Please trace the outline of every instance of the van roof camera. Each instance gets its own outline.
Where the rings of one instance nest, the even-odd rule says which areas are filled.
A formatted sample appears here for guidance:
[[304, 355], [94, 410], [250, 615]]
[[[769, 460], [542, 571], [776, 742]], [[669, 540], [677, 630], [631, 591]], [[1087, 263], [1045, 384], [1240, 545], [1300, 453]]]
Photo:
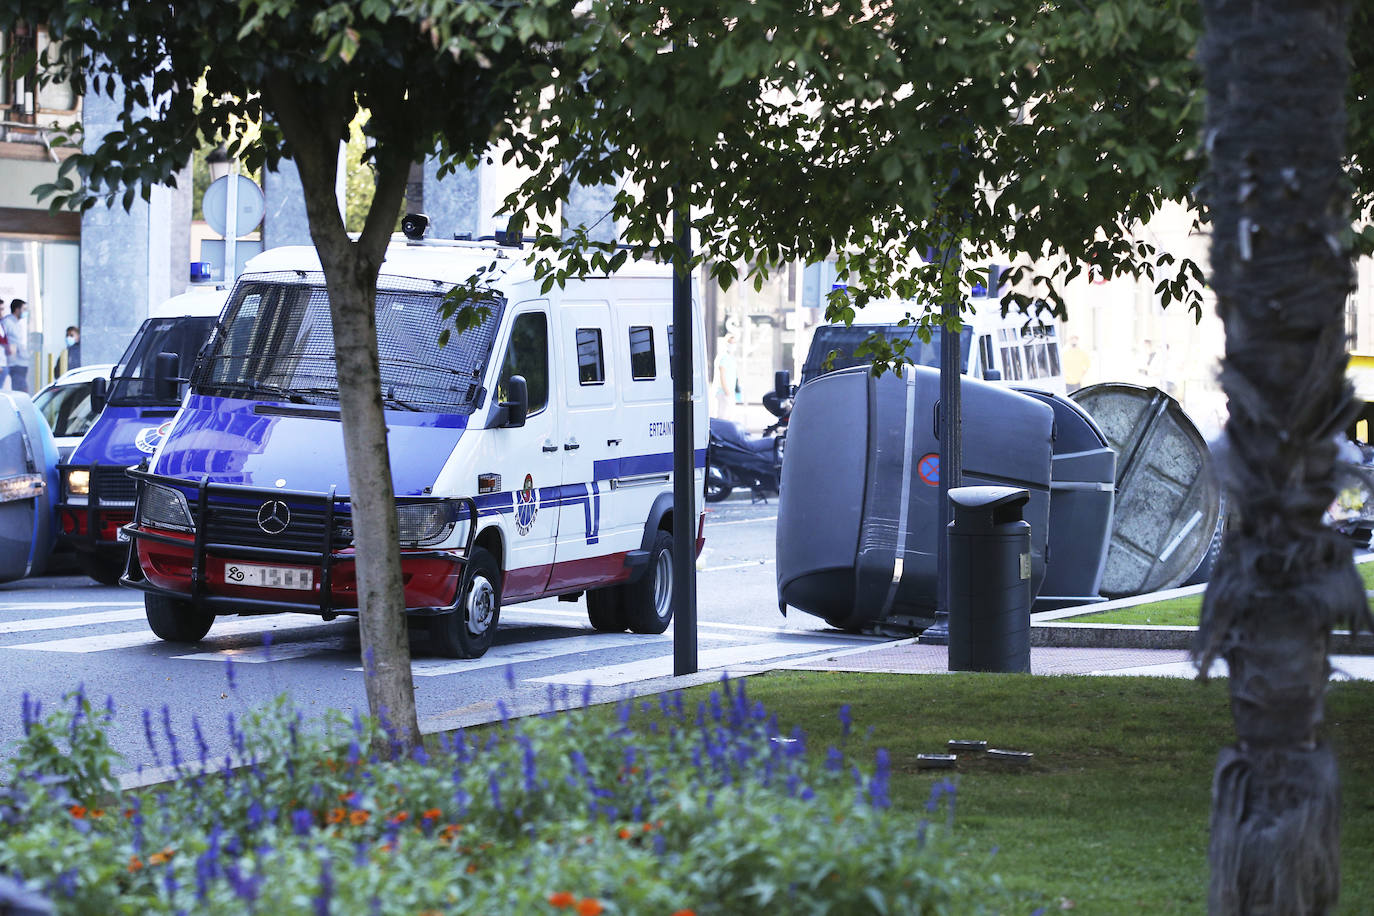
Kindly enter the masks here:
[[408, 214], [401, 220], [401, 229], [406, 238], [412, 241], [420, 241], [424, 236], [429, 224], [429, 218], [423, 214]]

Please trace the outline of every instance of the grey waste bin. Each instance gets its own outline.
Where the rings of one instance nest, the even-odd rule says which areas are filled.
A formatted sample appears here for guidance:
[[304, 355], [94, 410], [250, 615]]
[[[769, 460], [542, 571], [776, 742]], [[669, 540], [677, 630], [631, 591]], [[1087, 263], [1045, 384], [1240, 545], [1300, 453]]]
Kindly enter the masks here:
[[952, 520], [949, 526], [949, 633], [948, 668], [953, 671], [1030, 672], [1031, 528], [1021, 515], [1030, 495], [1027, 490], [1007, 487], [979, 486], [950, 489]]

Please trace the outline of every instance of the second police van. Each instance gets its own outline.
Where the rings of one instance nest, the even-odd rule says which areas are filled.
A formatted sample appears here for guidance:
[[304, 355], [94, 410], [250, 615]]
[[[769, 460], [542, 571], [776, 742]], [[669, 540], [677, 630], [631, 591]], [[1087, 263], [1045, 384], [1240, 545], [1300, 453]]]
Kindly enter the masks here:
[[[672, 552], [701, 549], [704, 512], [698, 512], [694, 545], [672, 543], [672, 267], [634, 260], [613, 275], [590, 277], [544, 291], [519, 251], [483, 242], [393, 241], [380, 272], [376, 302], [377, 334], [394, 492], [397, 498], [407, 613], [427, 631], [436, 654], [477, 658], [492, 644], [501, 605], [547, 597], [585, 595], [590, 622], [599, 630], [661, 633], [671, 620]], [[190, 379], [182, 407], [144, 469], [129, 472], [138, 482], [138, 513], [126, 530], [134, 543], [123, 584], [142, 589], [149, 625], [163, 639], [195, 642], [207, 634], [217, 614], [304, 612], [327, 618], [358, 612], [354, 554], [328, 298], [314, 248], [286, 247], [267, 251], [248, 262]], [[486, 318], [440, 347], [440, 301], [484, 267]], [[707, 430], [703, 334], [694, 302], [694, 485], [700, 498]]]

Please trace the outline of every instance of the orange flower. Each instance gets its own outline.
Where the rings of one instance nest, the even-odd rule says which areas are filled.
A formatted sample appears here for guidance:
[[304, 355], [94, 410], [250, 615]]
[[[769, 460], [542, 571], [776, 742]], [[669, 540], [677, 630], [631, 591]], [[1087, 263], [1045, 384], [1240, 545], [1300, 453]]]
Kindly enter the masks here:
[[674, 912], [671, 916], [696, 916], [693, 910], [684, 908]]
[[571, 892], [565, 891], [558, 891], [549, 895], [548, 900], [549, 904], [557, 908], [566, 908], [572, 906], [575, 902], [576, 898]]
[[370, 817], [370, 813], [365, 810], [354, 810], [348, 814], [349, 823], [354, 826], [361, 826], [367, 823]]
[[470, 874], [474, 873], [479, 869], [475, 863], [469, 863], [466, 868], [466, 872]]
[[142, 869], [144, 865], [137, 855], [130, 857], [127, 869], [130, 873], [134, 873]]
[[630, 839], [633, 835], [633, 831], [627, 827], [623, 827], [619, 829], [618, 834], [619, 838], [624, 839]]
[[69, 807], [69, 812], [73, 818], [80, 819], [85, 818], [88, 812], [88, 809], [78, 804]]
[[442, 815], [442, 810], [438, 808], [431, 808], [424, 812], [422, 816], [424, 820], [438, 820]]
[[650, 832], [655, 829], [653, 823], [645, 822], [641, 828], [643, 832]]
[[327, 820], [329, 824], [337, 824], [342, 822], [345, 818], [345, 811], [341, 808], [333, 808], [328, 812]]
[[593, 898], [584, 898], [577, 905], [577, 913], [581, 916], [598, 916], [603, 912], [604, 908], [602, 904], [597, 900]]
[[409, 813], [405, 811], [400, 811], [389, 820], [393, 824], [399, 824], [407, 820], [409, 816]]
[[148, 865], [160, 865], [165, 864], [171, 860], [176, 851], [171, 847], [166, 847], [162, 850], [154, 853], [149, 856]]
[[340, 800], [346, 803], [352, 802], [353, 800], [357, 798], [357, 794], [354, 790], [340, 794]]
[[92, 809], [89, 813], [92, 818], [98, 819], [103, 817], [105, 813], [103, 809], [98, 808], [96, 809]]

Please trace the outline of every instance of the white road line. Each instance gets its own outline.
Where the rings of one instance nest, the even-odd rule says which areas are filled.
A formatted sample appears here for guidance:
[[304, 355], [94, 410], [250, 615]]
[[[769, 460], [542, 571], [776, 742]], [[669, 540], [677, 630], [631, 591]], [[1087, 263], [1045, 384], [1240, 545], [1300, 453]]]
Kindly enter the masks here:
[[331, 638], [288, 642], [280, 645], [227, 648], [215, 651], [172, 656], [177, 659], [207, 661], [223, 664], [228, 660], [238, 663], [252, 664], [274, 662], [305, 657], [326, 652], [349, 651], [356, 653], [356, 648], [351, 646], [352, 640], [342, 635]]
[[[148, 645], [155, 645], [163, 642], [149, 630], [141, 629], [131, 632], [80, 637], [43, 642], [0, 646], [0, 649], [70, 653], [87, 653]], [[282, 620], [273, 622], [271, 617], [250, 617], [216, 621], [208, 641], [213, 645], [216, 638], [246, 634], [272, 632], [275, 636], [280, 633], [314, 629], [322, 625], [322, 621], [318, 620], [303, 625]]]
[[[872, 636], [844, 633], [836, 631], [785, 628], [735, 624], [698, 620], [698, 628], [702, 630], [719, 630], [747, 632], [786, 637], [800, 637], [835, 640], [847, 642], [889, 642], [891, 637]], [[512, 613], [568, 619], [574, 618], [585, 621], [587, 613], [528, 607], [502, 607], [502, 622], [509, 622]]]
[[0, 634], [69, 628], [131, 621], [144, 619], [145, 615], [141, 602], [134, 608], [52, 617], [0, 622]]
[[[673, 656], [662, 656], [636, 662], [592, 668], [526, 679], [530, 683], [549, 683], [579, 686], [590, 682], [593, 686], [617, 686], [672, 674], [673, 668]], [[707, 650], [698, 653], [698, 667], [702, 670], [725, 668], [769, 659], [820, 651], [834, 646], [822, 642], [806, 640], [784, 640]]]
[[760, 523], [763, 522], [776, 521], [777, 516], [765, 517], [727, 521], [713, 522], [709, 518], [705, 524], [705, 530], [715, 527], [721, 527], [734, 525]]
[[0, 613], [11, 611], [42, 610], [73, 610], [81, 608], [142, 608], [144, 604], [143, 600], [135, 601], [106, 601], [84, 600], [70, 600], [68, 601], [30, 602], [15, 604], [0, 604]]
[[744, 568], [756, 568], [768, 565], [773, 561], [765, 560], [719, 566], [702, 567], [697, 570], [703, 573], [730, 570]]
[[[583, 652], [637, 645], [659, 644], [670, 641], [671, 637], [608, 633], [566, 638], [508, 646], [496, 645], [479, 659], [458, 660], [444, 659], [424, 659], [412, 662], [412, 671], [415, 676], [431, 677], [479, 670], [534, 661], [540, 661]], [[348, 669], [352, 671], [364, 671], [362, 666]]]

